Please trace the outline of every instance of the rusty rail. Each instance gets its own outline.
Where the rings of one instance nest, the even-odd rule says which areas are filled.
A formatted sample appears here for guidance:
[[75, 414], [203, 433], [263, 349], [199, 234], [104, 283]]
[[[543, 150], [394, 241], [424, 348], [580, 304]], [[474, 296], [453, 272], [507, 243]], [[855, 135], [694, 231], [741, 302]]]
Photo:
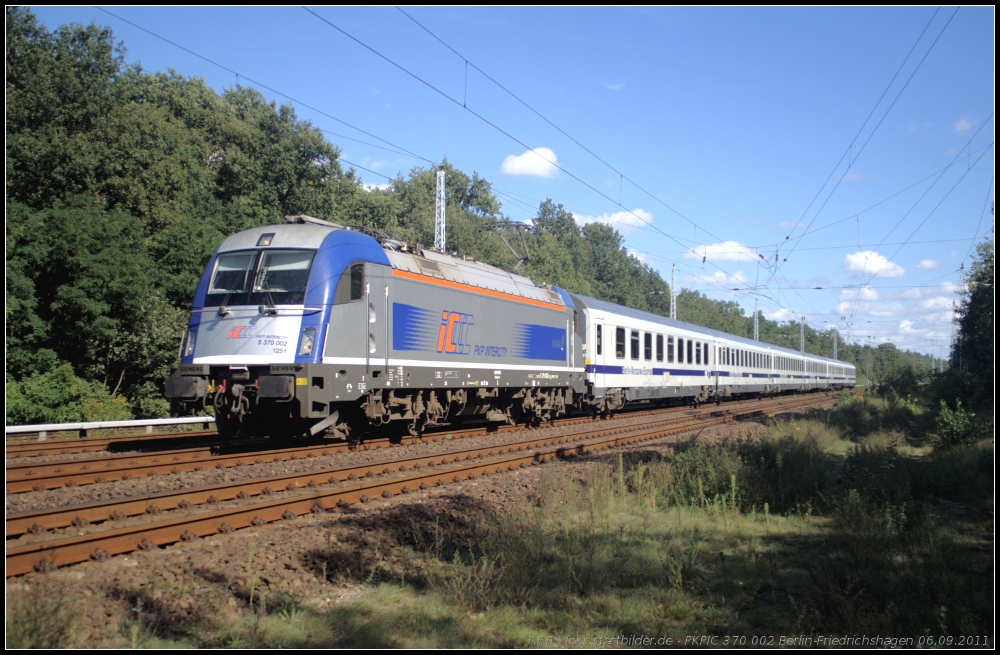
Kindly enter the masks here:
[[[771, 403], [734, 411], [707, 420], [693, 417], [686, 422], [583, 440], [572, 444], [542, 446], [519, 451], [483, 463], [475, 453], [487, 458], [491, 450], [496, 453], [498, 446], [468, 449], [462, 462], [454, 462], [453, 453], [429, 456], [429, 460], [452, 460], [452, 465], [437, 471], [419, 471], [388, 480], [355, 483], [335, 489], [320, 490], [288, 498], [281, 498], [184, 517], [175, 517], [87, 534], [8, 547], [6, 553], [7, 577], [95, 559], [99, 560], [117, 554], [155, 547], [253, 526], [372, 499], [410, 492], [422, 485], [440, 485], [497, 473], [622, 445], [646, 441], [729, 421], [742, 416], [757, 415], [772, 411], [780, 412], [815, 403], [830, 396], [825, 395], [775, 405]], [[376, 467], [389, 468], [386, 462], [366, 465], [369, 469]], [[524, 449], [525, 444], [505, 444], [504, 448], [519, 446]], [[626, 426], [612, 429], [618, 433]]]

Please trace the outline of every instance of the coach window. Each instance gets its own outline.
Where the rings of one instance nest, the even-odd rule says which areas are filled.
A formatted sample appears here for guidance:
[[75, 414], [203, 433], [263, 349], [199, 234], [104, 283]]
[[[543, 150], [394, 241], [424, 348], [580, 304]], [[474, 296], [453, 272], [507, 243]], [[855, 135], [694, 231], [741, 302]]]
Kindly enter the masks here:
[[596, 354], [601, 356], [602, 352], [602, 325], [598, 324], [596, 327]]
[[695, 359], [696, 359], [695, 363], [699, 365], [702, 363], [702, 343], [698, 342], [695, 345]]
[[685, 362], [684, 347], [684, 338], [677, 338], [677, 363], [682, 364]]
[[675, 359], [675, 351], [674, 336], [668, 336], [667, 341], [667, 359], [668, 363], [674, 363]]
[[625, 356], [625, 329], [619, 326], [616, 330], [616, 357], [622, 360]]
[[630, 355], [632, 360], [638, 360], [640, 357], [640, 342], [639, 331], [632, 329], [630, 337]]
[[647, 332], [644, 335], [644, 359], [651, 362], [653, 353], [652, 350], [652, 334]]
[[663, 335], [658, 334], [656, 337], [656, 362], [664, 362], [663, 339]]
[[688, 338], [687, 345], [687, 363], [689, 364], [693, 363], [693, 341]]

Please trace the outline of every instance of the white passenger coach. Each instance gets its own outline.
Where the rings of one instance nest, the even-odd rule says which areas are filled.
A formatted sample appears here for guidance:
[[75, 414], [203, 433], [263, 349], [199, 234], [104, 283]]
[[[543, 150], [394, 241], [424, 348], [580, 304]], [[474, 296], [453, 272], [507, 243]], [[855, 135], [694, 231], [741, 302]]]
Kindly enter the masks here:
[[595, 397], [604, 397], [604, 410], [614, 410], [629, 402], [648, 399], [689, 398], [696, 404], [736, 396], [767, 396], [790, 392], [854, 387], [855, 367], [848, 363], [762, 343], [584, 296], [572, 294], [576, 309], [583, 312], [588, 332], [585, 341], [585, 369]]

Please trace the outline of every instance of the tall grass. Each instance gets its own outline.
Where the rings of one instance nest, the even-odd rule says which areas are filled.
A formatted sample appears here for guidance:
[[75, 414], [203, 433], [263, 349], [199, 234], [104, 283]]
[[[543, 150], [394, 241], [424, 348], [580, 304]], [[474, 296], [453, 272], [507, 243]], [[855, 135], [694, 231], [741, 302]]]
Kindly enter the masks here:
[[[907, 436], [897, 426], [910, 422], [910, 408], [894, 400], [846, 401], [847, 412], [794, 421], [773, 421], [767, 436], [737, 438], [713, 445], [683, 444], [669, 457], [620, 457], [593, 465], [578, 482], [547, 480], [533, 510], [480, 518], [472, 534], [450, 549], [454, 556], [434, 570], [430, 587], [467, 611], [498, 612], [519, 608], [542, 622], [582, 629], [598, 618], [602, 626], [640, 626], [640, 613], [628, 601], [642, 598], [664, 610], [652, 622], [667, 626], [715, 625], [715, 629], [748, 630], [755, 616], [775, 630], [826, 630], [891, 634], [990, 632], [992, 605], [989, 578], [976, 569], [972, 542], [936, 504], [940, 498], [983, 500], [991, 495], [992, 447], [960, 447], [919, 459], [902, 455]], [[856, 442], [844, 455], [845, 431]]]
[[[336, 555], [328, 548], [331, 567], [367, 584], [371, 592], [360, 600], [319, 613], [274, 596], [254, 597], [254, 609], [227, 633], [208, 627], [183, 633], [196, 645], [299, 645], [397, 647], [528, 646], [538, 634], [555, 637], [551, 645], [594, 645], [562, 640], [568, 635], [806, 634], [993, 635], [992, 560], [978, 534], [992, 531], [993, 444], [959, 445], [914, 458], [914, 435], [931, 417], [907, 400], [845, 398], [832, 410], [790, 420], [772, 420], [764, 436], [746, 436], [710, 444], [684, 442], [668, 453], [639, 451], [595, 460], [570, 477], [563, 466], [545, 467], [540, 483], [515, 508], [456, 518], [453, 510], [435, 514], [431, 505], [401, 516], [396, 537], [403, 547], [380, 553], [378, 565], [334, 566]], [[26, 611], [8, 612], [8, 645], [30, 643], [32, 631], [60, 637], [45, 643], [68, 645], [65, 631], [31, 625]], [[253, 554], [247, 551], [248, 589], [253, 589]]]

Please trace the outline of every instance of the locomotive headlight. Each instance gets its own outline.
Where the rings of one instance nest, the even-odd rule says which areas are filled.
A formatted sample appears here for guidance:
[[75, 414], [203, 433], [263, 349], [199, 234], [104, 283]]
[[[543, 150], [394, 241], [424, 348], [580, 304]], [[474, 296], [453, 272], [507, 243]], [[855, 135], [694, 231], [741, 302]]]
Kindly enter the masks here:
[[302, 329], [298, 354], [298, 355], [303, 356], [313, 354], [317, 329], [317, 327], [307, 327]]
[[185, 357], [189, 357], [193, 355], [195, 351], [196, 338], [197, 330], [187, 330], [184, 337], [183, 356]]

